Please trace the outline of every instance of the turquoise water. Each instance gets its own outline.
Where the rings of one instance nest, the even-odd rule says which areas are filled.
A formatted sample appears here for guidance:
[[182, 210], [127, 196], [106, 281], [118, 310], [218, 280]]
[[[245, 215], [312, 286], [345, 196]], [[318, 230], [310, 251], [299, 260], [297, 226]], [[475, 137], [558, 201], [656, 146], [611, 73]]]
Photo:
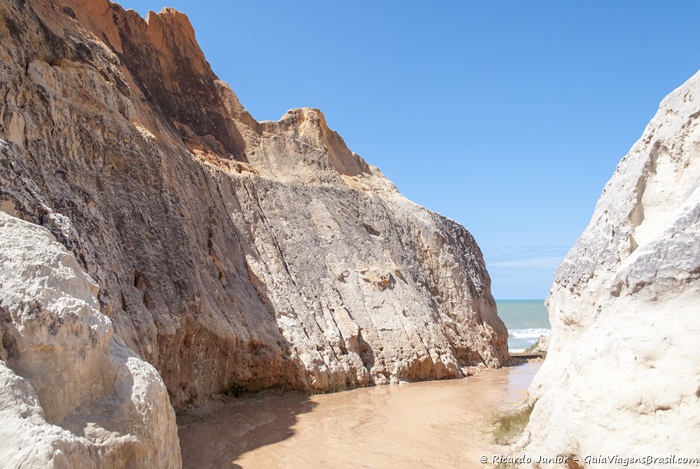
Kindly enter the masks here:
[[507, 326], [509, 333], [508, 342], [510, 352], [517, 352], [522, 351], [539, 340], [540, 335], [548, 335], [551, 331], [551, 326], [549, 322], [548, 314], [544, 305], [544, 300], [497, 300], [498, 314]]

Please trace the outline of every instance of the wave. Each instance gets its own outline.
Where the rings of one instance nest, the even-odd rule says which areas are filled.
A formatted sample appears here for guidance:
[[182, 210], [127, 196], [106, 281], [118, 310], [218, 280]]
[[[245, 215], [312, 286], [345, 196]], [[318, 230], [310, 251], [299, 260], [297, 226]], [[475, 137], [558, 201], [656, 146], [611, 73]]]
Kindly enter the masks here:
[[537, 339], [541, 336], [551, 334], [551, 329], [539, 328], [530, 328], [528, 329], [513, 329], [509, 331], [509, 336], [513, 338], [520, 339]]

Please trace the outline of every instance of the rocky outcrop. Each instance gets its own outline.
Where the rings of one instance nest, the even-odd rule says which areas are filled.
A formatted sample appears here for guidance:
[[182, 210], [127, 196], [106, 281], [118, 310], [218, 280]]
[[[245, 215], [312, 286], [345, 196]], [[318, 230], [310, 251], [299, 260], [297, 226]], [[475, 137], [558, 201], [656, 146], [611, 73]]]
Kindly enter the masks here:
[[187, 17], [169, 8], [144, 18], [104, 0], [14, 0], [0, 3], [0, 95], [0, 202], [4, 212], [48, 228], [99, 285], [99, 310], [110, 318], [124, 343], [158, 369], [176, 406], [217, 392], [279, 387], [327, 390], [385, 382], [462, 376], [462, 366], [499, 366], [508, 359], [505, 327], [497, 316], [483, 259], [474, 239], [462, 226], [407, 201], [379, 171], [347, 148], [341, 137], [329, 128], [319, 110], [293, 109], [276, 122], [256, 122], [243, 108], [233, 92], [213, 74], [197, 44]]
[[0, 212], [0, 422], [0, 457], [3, 467], [31, 468], [36, 467], [148, 467], [171, 468], [180, 466], [180, 456], [175, 418], [164, 383], [154, 368], [135, 355], [113, 331], [111, 321], [98, 311], [97, 286], [81, 269], [76, 260], [45, 228], [20, 220]]
[[[700, 136], [700, 74], [696, 75], [666, 98], [643, 135], [620, 164], [604, 190], [590, 223], [558, 269], [547, 304], [553, 331], [548, 357], [530, 388], [531, 399], [536, 402], [523, 442], [533, 459], [539, 455], [577, 458], [580, 467], [612, 467], [623, 462], [596, 458], [605, 457], [700, 457], [697, 442], [700, 438], [700, 363], [697, 359], [697, 338], [700, 334]], [[661, 466], [661, 462], [628, 462], [630, 467]]]

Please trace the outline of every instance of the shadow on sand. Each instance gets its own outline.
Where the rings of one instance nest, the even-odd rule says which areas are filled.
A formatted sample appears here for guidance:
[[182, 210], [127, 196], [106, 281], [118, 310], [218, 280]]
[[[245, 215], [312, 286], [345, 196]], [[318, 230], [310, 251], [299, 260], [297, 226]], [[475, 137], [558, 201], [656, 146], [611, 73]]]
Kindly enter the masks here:
[[261, 397], [259, 396], [246, 397], [208, 404], [178, 417], [179, 431], [183, 463], [183, 468], [242, 468], [235, 461], [243, 454], [261, 447], [282, 441], [293, 436], [295, 432], [293, 427], [297, 421], [297, 415], [312, 411], [317, 404], [311, 401], [307, 395], [302, 393]]

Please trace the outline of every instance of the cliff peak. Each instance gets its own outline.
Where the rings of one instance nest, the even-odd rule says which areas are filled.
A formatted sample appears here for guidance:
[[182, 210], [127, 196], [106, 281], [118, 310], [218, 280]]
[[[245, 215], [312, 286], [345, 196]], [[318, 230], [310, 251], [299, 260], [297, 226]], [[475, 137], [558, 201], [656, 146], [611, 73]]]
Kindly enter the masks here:
[[175, 53], [184, 57], [195, 63], [196, 73], [212, 73], [195, 37], [195, 32], [187, 16], [174, 8], [164, 8], [158, 14], [150, 10], [145, 20], [147, 27], [145, 34], [152, 46], [162, 53], [167, 55], [166, 59], [172, 59]]

